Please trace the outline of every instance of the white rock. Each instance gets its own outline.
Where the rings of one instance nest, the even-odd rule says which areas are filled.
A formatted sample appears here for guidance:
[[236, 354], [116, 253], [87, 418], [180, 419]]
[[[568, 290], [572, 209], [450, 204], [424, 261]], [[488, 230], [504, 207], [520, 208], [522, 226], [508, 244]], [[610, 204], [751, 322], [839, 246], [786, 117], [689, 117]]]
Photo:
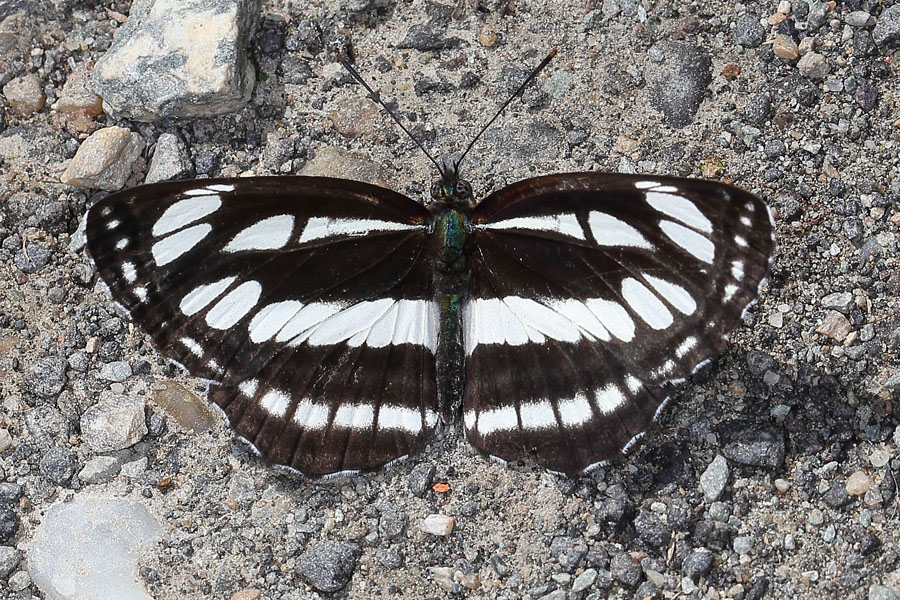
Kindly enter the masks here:
[[255, 83], [255, 72], [247, 52], [248, 44], [258, 12], [257, 0], [136, 0], [132, 5], [127, 21], [119, 30], [109, 50], [96, 64], [93, 78], [95, 89], [103, 98], [103, 110], [139, 121], [151, 122], [162, 118], [208, 116], [234, 111], [248, 102]]
[[59, 502], [48, 510], [27, 549], [27, 568], [33, 582], [52, 600], [93, 600], [97, 598], [114, 598], [118, 600], [152, 600], [138, 580], [137, 561], [141, 553], [149, 549], [161, 538], [163, 531], [161, 526], [143, 505], [117, 498], [82, 497], [70, 502]]
[[122, 460], [113, 456], [97, 456], [86, 461], [85, 465], [78, 474], [79, 479], [84, 483], [89, 484], [101, 483], [112, 479], [119, 471], [122, 464]]
[[125, 128], [114, 126], [98, 130], [82, 143], [60, 178], [63, 183], [81, 188], [98, 189], [109, 191], [115, 191], [122, 188], [131, 174], [135, 163], [140, 156], [145, 144], [141, 136]]
[[445, 515], [437, 514], [431, 514], [426, 517], [422, 525], [422, 531], [438, 536], [447, 536], [451, 534], [454, 526], [454, 518]]
[[113, 395], [99, 402], [85, 411], [81, 418], [81, 429], [84, 440], [93, 451], [100, 453], [120, 450], [136, 444], [147, 432], [144, 407], [144, 403], [142, 399], [124, 395]]
[[2, 452], [9, 448], [12, 444], [12, 439], [11, 435], [7, 429], [0, 429], [0, 452]]

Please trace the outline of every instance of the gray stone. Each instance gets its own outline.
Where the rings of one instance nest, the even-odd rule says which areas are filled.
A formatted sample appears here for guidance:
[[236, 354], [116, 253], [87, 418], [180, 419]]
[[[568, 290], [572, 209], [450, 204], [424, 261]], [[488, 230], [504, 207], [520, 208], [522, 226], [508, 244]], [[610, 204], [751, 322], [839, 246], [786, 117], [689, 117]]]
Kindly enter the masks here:
[[14, 257], [14, 263], [17, 268], [24, 273], [29, 274], [37, 273], [47, 265], [51, 256], [51, 250], [46, 244], [36, 243], [28, 243], [24, 249], [20, 248], [16, 253]]
[[873, 584], [869, 587], [868, 594], [868, 600], [898, 600], [897, 594], [889, 588], [878, 584]]
[[87, 371], [90, 365], [90, 360], [88, 356], [85, 352], [77, 351], [68, 357], [68, 366], [75, 371], [83, 373]]
[[875, 19], [868, 12], [860, 10], [850, 12], [844, 17], [844, 21], [848, 24], [854, 27], [861, 28], [868, 27], [875, 23]]
[[830, 72], [830, 66], [824, 56], [815, 52], [808, 52], [800, 58], [797, 64], [798, 68], [802, 76], [815, 80], [820, 80], [825, 78]]
[[118, 32], [111, 47], [94, 68], [94, 88], [103, 98], [103, 106], [107, 112], [140, 121], [149, 122], [163, 118], [209, 116], [235, 111], [249, 101], [255, 82], [255, 72], [248, 54], [248, 44], [258, 13], [258, 0], [137, 0], [132, 4], [128, 19]]
[[408, 522], [408, 516], [401, 510], [392, 510], [382, 516], [379, 522], [379, 530], [389, 539], [397, 538], [403, 535], [406, 529]]
[[822, 298], [821, 303], [823, 307], [835, 310], [847, 315], [854, 304], [854, 299], [851, 292], [835, 292]]
[[99, 453], [117, 451], [131, 446], [139, 441], [147, 432], [145, 417], [144, 403], [142, 399], [124, 395], [112, 395], [86, 410], [81, 419], [82, 436], [92, 450]]
[[186, 146], [177, 135], [169, 133], [163, 133], [157, 140], [144, 183], [153, 183], [161, 181], [182, 179], [190, 176], [193, 168]]
[[19, 527], [19, 518], [11, 506], [0, 504], [0, 544], [4, 544], [12, 540], [18, 531]]
[[75, 470], [75, 456], [70, 452], [61, 448], [50, 448], [41, 458], [39, 462], [39, 467], [41, 475], [56, 485], [63, 485], [69, 482], [74, 474]]
[[27, 571], [21, 570], [12, 574], [9, 578], [8, 583], [7, 583], [11, 591], [16, 592], [21, 592], [26, 589], [31, 585], [31, 579]]
[[316, 544], [307, 549], [299, 558], [299, 573], [306, 582], [318, 590], [324, 592], [335, 592], [343, 588], [349, 581], [352, 576], [361, 553], [361, 547], [355, 543], [324, 541]]
[[704, 551], [694, 551], [683, 559], [681, 569], [683, 575], [689, 578], [696, 583], [701, 577], [705, 577], [711, 572], [714, 562], [714, 558], [712, 553]]
[[755, 48], [760, 46], [765, 39], [766, 31], [758, 18], [748, 14], [744, 14], [736, 18], [734, 32], [734, 39], [737, 44], [747, 48]]
[[116, 191], [122, 188], [132, 173], [135, 163], [142, 153], [145, 143], [140, 135], [122, 127], [114, 126], [98, 130], [82, 143], [60, 178], [63, 183], [81, 188]]
[[682, 128], [691, 123], [707, 91], [707, 87], [711, 82], [711, 63], [707, 55], [700, 48], [679, 42], [663, 42], [659, 44], [666, 59], [659, 65], [654, 65], [648, 72], [650, 104], [665, 115], [666, 121], [671, 127]]
[[41, 446], [50, 446], [53, 440], [66, 441], [70, 432], [69, 423], [57, 407], [49, 404], [42, 404], [31, 409], [26, 413], [25, 420], [27, 429]]
[[43, 398], [55, 398], [66, 384], [66, 360], [61, 357], [46, 357], [38, 360], [26, 373], [24, 383], [27, 390], [32, 393]]
[[148, 467], [148, 458], [145, 456], [130, 462], [123, 464], [121, 468], [121, 474], [131, 479], [139, 478], [142, 474], [146, 472]]
[[630, 555], [624, 552], [620, 552], [613, 555], [610, 564], [610, 571], [613, 578], [628, 587], [635, 588], [641, 580], [643, 573], [640, 565], [634, 561]]
[[144, 506], [130, 501], [115, 498], [83, 497], [70, 502], [59, 502], [48, 510], [27, 548], [27, 565], [34, 582], [47, 596], [56, 600], [72, 600], [97, 597], [98, 590], [102, 590], [104, 597], [120, 600], [152, 600], [137, 578], [137, 558], [161, 538], [163, 529]]
[[79, 479], [86, 484], [93, 484], [105, 482], [113, 478], [119, 471], [123, 463], [120, 458], [113, 456], [97, 456], [88, 460], [78, 474]]
[[446, 37], [441, 29], [438, 30], [432, 29], [429, 25], [419, 24], [411, 26], [403, 40], [397, 46], [402, 49], [412, 49], [424, 52], [455, 48], [461, 43], [461, 39], [454, 37]]
[[583, 571], [580, 575], [575, 578], [571, 590], [574, 593], [579, 593], [584, 591], [591, 587], [597, 579], [598, 573], [596, 569], [588, 568]]
[[424, 497], [431, 487], [432, 482], [435, 471], [434, 465], [427, 463], [418, 463], [410, 472], [407, 483], [407, 487], [412, 494], [418, 497]]
[[775, 469], [780, 467], [783, 463], [785, 458], [785, 443], [783, 430], [772, 426], [761, 424], [756, 425], [740, 422], [733, 422], [719, 428], [727, 441], [723, 449], [724, 456], [730, 460], [742, 464]]
[[728, 481], [730, 473], [729, 466], [725, 457], [721, 455], [717, 455], [700, 476], [700, 486], [705, 498], [709, 502], [717, 501], [720, 497]]
[[752, 548], [753, 544], [753, 538], [750, 536], [737, 536], [733, 541], [732, 548], [733, 546], [734, 551], [741, 555], [749, 553]]
[[768, 94], [757, 94], [751, 98], [745, 106], [744, 111], [744, 117], [750, 123], [756, 125], [760, 125], [770, 118], [772, 111], [772, 101]]
[[39, 76], [35, 73], [30, 73], [7, 82], [3, 89], [3, 93], [13, 112], [23, 116], [28, 116], [39, 111], [44, 107], [46, 100], [42, 87], [42, 83]]
[[879, 46], [883, 46], [900, 41], [900, 4], [895, 4], [885, 9], [879, 17], [872, 34], [873, 41]]
[[8, 546], [0, 546], [0, 579], [6, 578], [19, 564], [22, 558], [22, 553], [14, 547]]
[[132, 370], [130, 364], [126, 361], [116, 361], [102, 365], [98, 378], [112, 382], [122, 382], [132, 375]]

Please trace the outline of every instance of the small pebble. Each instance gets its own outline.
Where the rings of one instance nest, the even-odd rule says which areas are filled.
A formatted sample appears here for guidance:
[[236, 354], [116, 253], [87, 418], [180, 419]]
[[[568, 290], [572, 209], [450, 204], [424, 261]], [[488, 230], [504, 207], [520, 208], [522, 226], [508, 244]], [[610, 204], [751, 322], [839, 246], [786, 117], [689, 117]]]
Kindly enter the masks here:
[[421, 529], [427, 533], [438, 536], [447, 536], [452, 533], [454, 525], [454, 518], [440, 514], [430, 514], [424, 520]]
[[12, 574], [9, 578], [7, 584], [11, 590], [18, 593], [28, 588], [31, 584], [31, 579], [27, 571], [21, 570]]
[[592, 568], [588, 568], [575, 578], [571, 590], [574, 593], [579, 593], [588, 589], [596, 580], [598, 576], [597, 570]]
[[772, 48], [775, 55], [785, 60], [796, 60], [799, 56], [799, 48], [796, 42], [788, 36], [784, 35], [778, 35], [775, 39]]
[[801, 74], [809, 79], [818, 80], [824, 79], [826, 75], [830, 72], [830, 67], [823, 55], [815, 52], [808, 52], [798, 61], [797, 66]]
[[700, 486], [707, 501], [712, 502], [718, 500], [723, 492], [728, 480], [730, 472], [727, 460], [721, 455], [717, 455], [700, 476]]
[[43, 109], [47, 97], [44, 95], [40, 78], [36, 73], [30, 73], [11, 80], [3, 87], [3, 93], [13, 112], [23, 116], [28, 116]]
[[851, 474], [846, 483], [846, 491], [851, 496], [859, 496], [863, 495], [868, 491], [872, 484], [870, 477], [864, 471], [857, 471]]
[[894, 591], [884, 586], [877, 584], [873, 584], [869, 587], [868, 594], [868, 600], [898, 600], [898, 597]]

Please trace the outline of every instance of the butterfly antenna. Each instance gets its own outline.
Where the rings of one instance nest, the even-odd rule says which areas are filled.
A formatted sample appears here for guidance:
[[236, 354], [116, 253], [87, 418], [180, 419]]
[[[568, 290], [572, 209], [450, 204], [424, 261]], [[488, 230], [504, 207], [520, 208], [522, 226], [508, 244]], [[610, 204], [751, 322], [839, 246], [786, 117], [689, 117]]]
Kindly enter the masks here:
[[337, 61], [344, 67], [357, 82], [365, 88], [369, 95], [370, 99], [381, 106], [390, 116], [394, 121], [431, 161], [436, 167], [443, 180], [448, 178], [448, 171], [428, 152], [420, 141], [411, 133], [394, 112], [383, 101], [379, 93], [374, 90], [362, 77], [343, 55], [337, 54]]
[[458, 172], [459, 167], [468, 153], [472, 148], [476, 142], [504, 111], [512, 101], [515, 98], [521, 94], [528, 85], [547, 65], [557, 54], [557, 50], [553, 49], [529, 75], [517, 89], [506, 101], [495, 114], [482, 128], [478, 133], [471, 141], [454, 166], [454, 170]]

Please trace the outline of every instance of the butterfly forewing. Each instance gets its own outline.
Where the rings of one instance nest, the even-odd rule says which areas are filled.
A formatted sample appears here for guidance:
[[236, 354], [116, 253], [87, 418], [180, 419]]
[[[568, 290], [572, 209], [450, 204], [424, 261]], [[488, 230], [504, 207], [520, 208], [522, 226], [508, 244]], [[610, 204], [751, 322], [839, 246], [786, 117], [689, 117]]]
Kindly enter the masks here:
[[752, 194], [727, 185], [688, 179], [589, 173], [548, 176], [522, 181], [492, 194], [476, 208], [470, 298], [462, 314], [466, 348], [466, 383], [463, 417], [468, 440], [484, 452], [507, 460], [531, 455], [551, 470], [576, 474], [618, 453], [643, 432], [667, 397], [669, 384], [689, 376], [701, 363], [718, 354], [766, 275], [773, 242], [770, 217], [766, 204]]
[[434, 353], [438, 332], [437, 312], [432, 298], [430, 260], [424, 249], [426, 209], [402, 195], [371, 185], [341, 179], [268, 177], [162, 183], [114, 194], [91, 208], [87, 226], [88, 249], [114, 298], [124, 306], [166, 354], [186, 366], [195, 375], [214, 381], [209, 397], [224, 409], [235, 429], [267, 457], [312, 475], [372, 467], [417, 450], [437, 423]]

